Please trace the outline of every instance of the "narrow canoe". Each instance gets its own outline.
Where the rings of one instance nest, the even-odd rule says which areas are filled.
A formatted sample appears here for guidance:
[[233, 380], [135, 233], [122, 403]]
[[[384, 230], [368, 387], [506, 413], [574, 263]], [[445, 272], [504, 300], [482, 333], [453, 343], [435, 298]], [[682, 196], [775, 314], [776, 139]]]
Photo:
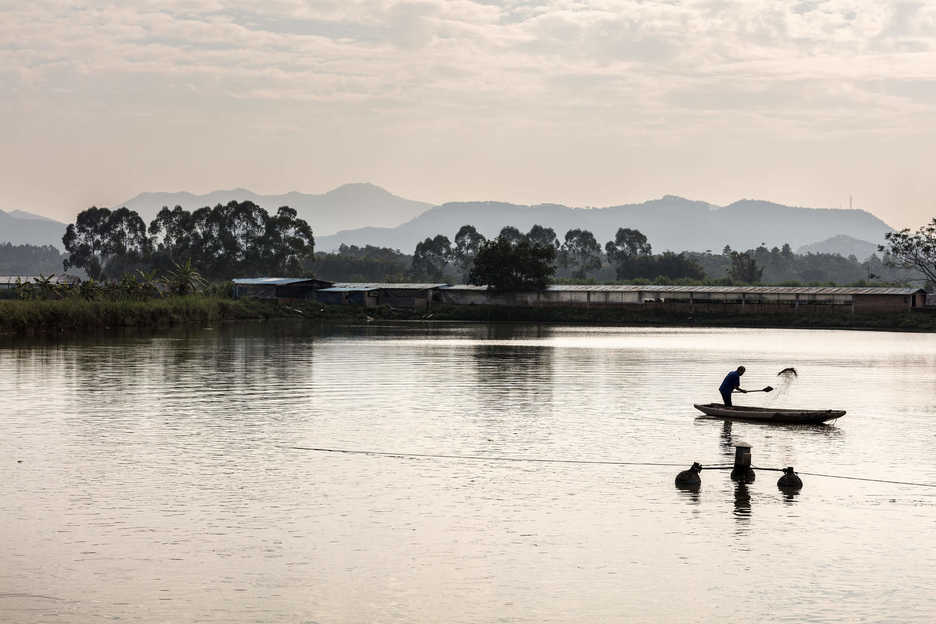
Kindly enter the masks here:
[[740, 406], [727, 407], [717, 403], [708, 404], [694, 404], [694, 407], [707, 415], [715, 417], [776, 423], [786, 423], [803, 424], [820, 423], [842, 417], [847, 413], [843, 410], [813, 410], [764, 408]]

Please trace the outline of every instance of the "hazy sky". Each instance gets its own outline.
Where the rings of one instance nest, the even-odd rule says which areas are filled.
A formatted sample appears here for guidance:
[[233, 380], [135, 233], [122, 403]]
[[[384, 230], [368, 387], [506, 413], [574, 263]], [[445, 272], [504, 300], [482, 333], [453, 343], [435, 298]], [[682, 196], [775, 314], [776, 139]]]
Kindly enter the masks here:
[[866, 0], [790, 1], [466, 0], [374, 1], [360, 0], [123, 0], [115, 3], [32, 0], [0, 0], [0, 210], [25, 209], [64, 219], [92, 204], [112, 205], [143, 191], [203, 191], [241, 186], [260, 192], [322, 192], [345, 182], [372, 181], [399, 195], [434, 202], [477, 199], [598, 205], [640, 201], [668, 193], [719, 203], [750, 197], [818, 207], [848, 207], [848, 197], [895, 226], [917, 226], [936, 214], [936, 3]]

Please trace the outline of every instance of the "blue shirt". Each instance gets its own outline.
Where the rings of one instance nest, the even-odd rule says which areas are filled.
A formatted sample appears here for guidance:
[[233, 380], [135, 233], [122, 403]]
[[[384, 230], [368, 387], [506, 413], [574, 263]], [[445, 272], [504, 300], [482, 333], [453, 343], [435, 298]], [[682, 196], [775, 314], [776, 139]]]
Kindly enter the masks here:
[[735, 389], [740, 387], [740, 379], [741, 375], [737, 370], [728, 373], [719, 387], [719, 392], [731, 392]]

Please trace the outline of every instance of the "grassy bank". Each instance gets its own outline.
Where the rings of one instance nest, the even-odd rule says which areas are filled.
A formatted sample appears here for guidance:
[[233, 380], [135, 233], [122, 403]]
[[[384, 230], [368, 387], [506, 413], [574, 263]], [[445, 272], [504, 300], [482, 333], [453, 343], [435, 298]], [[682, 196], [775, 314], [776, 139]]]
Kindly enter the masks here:
[[734, 314], [698, 313], [689, 317], [685, 312], [655, 308], [645, 309], [602, 307], [585, 308], [566, 306], [559, 307], [461, 306], [435, 306], [430, 314], [386, 306], [366, 309], [355, 306], [327, 306], [314, 302], [279, 303], [275, 301], [204, 296], [188, 296], [135, 301], [90, 301], [74, 298], [59, 300], [0, 300], [0, 334], [78, 333], [129, 327], [154, 328], [193, 324], [210, 324], [229, 321], [295, 318], [347, 322], [364, 322], [375, 319], [491, 322], [568, 323], [669, 326], [811, 328], [837, 328], [912, 331], [936, 331], [936, 313], [923, 311], [899, 313], [851, 314], [843, 312], [831, 312], [824, 314]]
[[601, 307], [522, 307], [473, 305], [475, 306], [446, 306], [433, 308], [432, 319], [438, 320], [493, 322], [538, 322], [678, 326], [740, 327], [804, 328], [833, 328], [920, 331], [936, 331], [936, 312], [920, 311], [896, 313], [851, 314], [847, 312], [830, 312], [822, 314], [779, 314], [755, 313], [727, 315], [715, 313], [697, 313], [691, 316], [682, 311], [659, 309], [644, 309]]
[[284, 318], [313, 318], [351, 320], [364, 317], [361, 310], [310, 303], [298, 303], [280, 304], [274, 301], [254, 300], [235, 300], [221, 297], [199, 296], [187, 296], [135, 301], [91, 301], [75, 298], [59, 300], [0, 300], [0, 334], [14, 334], [92, 331], [120, 327], [158, 327], [188, 324], [202, 324], [238, 320]]

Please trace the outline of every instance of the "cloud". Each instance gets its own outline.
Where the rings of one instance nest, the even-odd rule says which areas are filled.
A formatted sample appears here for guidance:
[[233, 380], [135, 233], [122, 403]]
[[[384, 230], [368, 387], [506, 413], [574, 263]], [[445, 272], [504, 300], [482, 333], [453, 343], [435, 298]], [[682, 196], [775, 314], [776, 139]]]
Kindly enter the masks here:
[[[922, 4], [807, 0], [793, 5], [766, 1], [647, 2], [635, 0], [569, 0], [478, 2], [470, 0], [334, 1], [273, 0], [265, 3], [212, 0], [181, 0], [70, 4], [42, 0], [6, 6], [0, 28], [0, 72], [6, 86], [21, 94], [62, 87], [63, 74], [74, 74], [65, 88], [92, 91], [101, 85], [122, 83], [130, 75], [152, 75], [154, 87], [166, 80], [184, 80], [240, 98], [249, 97], [318, 101], [407, 100], [416, 110], [422, 102], [449, 98], [450, 104], [486, 98], [490, 106], [531, 98], [548, 100], [551, 93], [576, 89], [576, 101], [587, 102], [589, 97], [615, 100], [636, 113], [679, 99], [688, 87], [706, 91], [708, 107], [737, 110], [737, 93], [722, 87], [733, 81], [755, 86], [752, 91], [778, 94], [776, 84], [783, 85], [784, 103], [794, 99], [800, 90], [795, 81], [855, 81], [856, 86], [879, 77], [884, 65], [890, 78], [913, 80], [920, 67], [931, 73], [936, 61], [931, 46], [936, 29], [936, 11]], [[635, 100], [630, 84], [649, 88], [648, 99]], [[884, 109], [900, 108], [900, 92], [895, 99], [879, 100]], [[802, 107], [823, 105], [821, 99], [806, 97]]]
[[49, 119], [67, 118], [73, 127], [130, 118], [203, 129], [206, 136], [227, 136], [230, 127], [287, 128], [340, 143], [348, 136], [386, 136], [388, 142], [418, 137], [425, 146], [442, 137], [456, 145], [512, 139], [542, 146], [543, 137], [572, 144], [582, 136], [613, 154], [616, 144], [679, 145], [691, 140], [715, 144], [721, 136], [814, 140], [859, 133], [886, 136], [936, 134], [936, 8], [931, 3], [858, 0], [541, 0], [137, 0], [81, 2], [0, 0], [0, 107], [10, 119], [32, 120], [39, 132]]

